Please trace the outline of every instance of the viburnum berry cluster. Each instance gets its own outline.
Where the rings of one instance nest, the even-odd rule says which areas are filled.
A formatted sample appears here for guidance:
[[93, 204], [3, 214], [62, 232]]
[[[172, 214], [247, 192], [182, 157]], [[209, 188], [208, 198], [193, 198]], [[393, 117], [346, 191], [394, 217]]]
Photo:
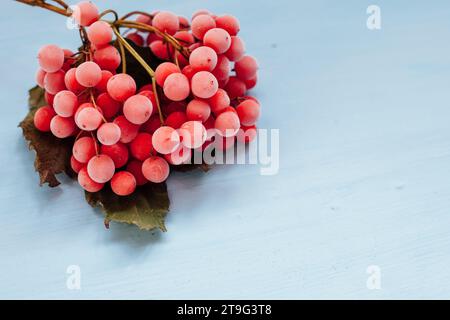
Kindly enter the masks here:
[[[138, 186], [151, 182], [158, 183], [165, 181], [169, 175], [170, 167], [190, 163], [193, 150], [203, 150], [211, 145], [222, 150], [233, 147], [235, 142], [248, 143], [256, 136], [256, 123], [260, 115], [260, 105], [256, 98], [247, 95], [247, 91], [256, 86], [258, 65], [254, 58], [245, 54], [244, 41], [238, 36], [240, 28], [239, 21], [231, 15], [215, 15], [205, 10], [197, 11], [190, 21], [171, 12], [163, 11], [149, 13], [134, 11], [121, 18], [111, 9], [101, 13], [92, 2], [82, 1], [76, 5], [74, 12], [62, 11], [67, 15], [71, 14], [78, 24], [83, 44], [77, 52], [51, 45], [43, 46], [38, 53], [39, 68], [36, 75], [36, 83], [44, 89], [47, 105], [38, 109], [34, 116], [34, 125], [38, 130], [51, 133], [58, 138], [75, 137], [71, 159], [71, 167], [78, 175], [78, 182], [88, 192], [98, 192], [108, 183], [115, 194], [122, 196], [131, 195]], [[135, 58], [148, 75], [148, 81], [139, 86], [132, 74], [127, 73], [126, 52]], [[150, 47], [156, 61], [147, 61], [135, 51], [137, 47]], [[111, 13], [115, 19], [110, 21], [103, 18]]]

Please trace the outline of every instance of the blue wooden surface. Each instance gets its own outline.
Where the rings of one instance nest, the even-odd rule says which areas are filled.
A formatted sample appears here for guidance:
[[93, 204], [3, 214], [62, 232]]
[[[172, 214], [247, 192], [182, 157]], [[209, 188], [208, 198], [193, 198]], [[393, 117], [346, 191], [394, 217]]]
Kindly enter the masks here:
[[[26, 113], [26, 90], [32, 86], [37, 65], [36, 52], [41, 45], [51, 43], [73, 48], [78, 46], [77, 32], [65, 29], [65, 20], [60, 16], [9, 1], [0, 3], [1, 52], [0, 96], [3, 100], [0, 117], [0, 298], [345, 298], [448, 298], [450, 294], [450, 105], [450, 6], [448, 1], [272, 1], [98, 1], [100, 8], [111, 7], [123, 13], [137, 8], [149, 11], [164, 8], [188, 16], [197, 9], [205, 7], [217, 13], [232, 13], [239, 17], [249, 53], [257, 57], [261, 66], [259, 87], [253, 93], [262, 101], [263, 115], [259, 125], [264, 128], [279, 128], [281, 137], [280, 172], [274, 176], [260, 176], [258, 166], [221, 166], [206, 173], [174, 174], [168, 182], [172, 203], [165, 234], [140, 232], [135, 227], [112, 224], [109, 232], [103, 228], [101, 214], [88, 206], [78, 185], [68, 180], [58, 189], [40, 188], [33, 167], [34, 153], [28, 152], [17, 124]], [[366, 27], [366, 7], [371, 4], [380, 5], [382, 12], [382, 30], [370, 32]], [[66, 269], [70, 264], [81, 267], [81, 290], [68, 290]], [[381, 269], [381, 290], [369, 290], [366, 284], [370, 264]]]

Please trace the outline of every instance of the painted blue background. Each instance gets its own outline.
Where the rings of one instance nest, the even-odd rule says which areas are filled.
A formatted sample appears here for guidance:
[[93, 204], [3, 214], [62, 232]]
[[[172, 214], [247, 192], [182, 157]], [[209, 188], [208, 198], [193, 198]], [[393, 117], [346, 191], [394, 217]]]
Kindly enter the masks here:
[[[257, 166], [236, 166], [216, 167], [208, 173], [174, 174], [168, 182], [172, 203], [165, 234], [140, 232], [135, 227], [112, 224], [110, 231], [104, 230], [102, 215], [88, 206], [78, 185], [65, 178], [62, 188], [40, 188], [33, 167], [34, 153], [28, 152], [17, 124], [26, 113], [27, 91], [33, 84], [38, 47], [49, 42], [73, 48], [78, 46], [77, 32], [66, 29], [64, 17], [9, 1], [0, 3], [1, 61], [0, 90], [1, 104], [0, 125], [0, 298], [345, 298], [450, 298], [450, 290], [450, 6], [448, 1], [371, 1], [357, 0], [335, 1], [240, 1], [97, 1], [102, 10], [110, 7], [122, 13], [136, 9], [151, 10], [164, 8], [189, 17], [198, 8], [207, 8], [217, 13], [232, 13], [240, 19], [248, 52], [258, 58], [260, 66], [260, 82], [254, 93], [262, 103], [264, 113], [259, 125], [264, 128], [279, 128], [281, 137], [281, 166], [278, 176], [260, 176]], [[366, 7], [375, 3], [382, 8], [382, 30], [370, 32], [366, 27]], [[70, 264], [81, 267], [81, 290], [68, 290], [66, 269]], [[368, 290], [366, 268], [375, 264], [381, 268], [381, 290]]]

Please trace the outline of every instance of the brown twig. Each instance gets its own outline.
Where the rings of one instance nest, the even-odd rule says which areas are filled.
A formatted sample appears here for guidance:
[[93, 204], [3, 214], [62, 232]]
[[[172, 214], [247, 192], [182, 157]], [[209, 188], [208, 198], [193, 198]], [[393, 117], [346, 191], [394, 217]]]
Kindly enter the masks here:
[[33, 6], [41, 7], [57, 13], [65, 16], [69, 17], [73, 14], [67, 10], [68, 6], [63, 2], [58, 0], [59, 1], [55, 1], [63, 6], [63, 8], [58, 7], [54, 5], [49, 4], [42, 0], [14, 0], [16, 1], [25, 4]]

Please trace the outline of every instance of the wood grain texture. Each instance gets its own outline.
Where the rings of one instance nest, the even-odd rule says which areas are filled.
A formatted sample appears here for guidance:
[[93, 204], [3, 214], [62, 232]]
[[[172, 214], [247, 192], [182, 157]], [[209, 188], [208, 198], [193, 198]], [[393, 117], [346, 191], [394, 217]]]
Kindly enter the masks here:
[[[111, 224], [110, 230], [103, 229], [103, 216], [85, 203], [81, 189], [74, 183], [63, 178], [63, 186], [51, 190], [38, 187], [39, 179], [33, 168], [33, 155], [28, 150], [17, 125], [26, 113], [27, 90], [33, 85], [37, 50], [42, 44], [55, 43], [72, 48], [77, 47], [77, 32], [66, 29], [63, 18], [9, 1], [0, 3], [2, 77], [0, 81], [0, 95], [3, 99], [0, 117], [0, 205], [0, 298], [304, 298], [378, 299], [383, 298], [450, 298], [450, 195], [448, 186], [450, 182], [450, 26], [448, 1], [376, 1], [382, 10], [382, 30], [370, 32], [366, 27], [366, 7], [372, 3], [357, 0], [339, 1], [140, 1], [138, 5], [117, 1], [98, 1], [101, 8], [111, 7], [123, 13], [132, 9], [154, 10], [164, 8], [189, 17], [196, 9], [205, 7], [217, 13], [232, 13], [240, 19], [248, 53], [257, 57], [260, 65], [260, 83], [254, 93], [262, 103], [263, 111], [260, 128], [280, 128], [281, 149], [279, 174], [261, 177], [258, 166], [218, 166], [208, 172], [176, 173], [167, 181], [172, 203], [164, 234], [141, 232], [134, 227]], [[81, 267], [81, 290], [68, 290], [66, 269], [70, 264]], [[369, 265], [378, 265], [381, 271], [381, 290], [369, 290], [366, 285]]]

